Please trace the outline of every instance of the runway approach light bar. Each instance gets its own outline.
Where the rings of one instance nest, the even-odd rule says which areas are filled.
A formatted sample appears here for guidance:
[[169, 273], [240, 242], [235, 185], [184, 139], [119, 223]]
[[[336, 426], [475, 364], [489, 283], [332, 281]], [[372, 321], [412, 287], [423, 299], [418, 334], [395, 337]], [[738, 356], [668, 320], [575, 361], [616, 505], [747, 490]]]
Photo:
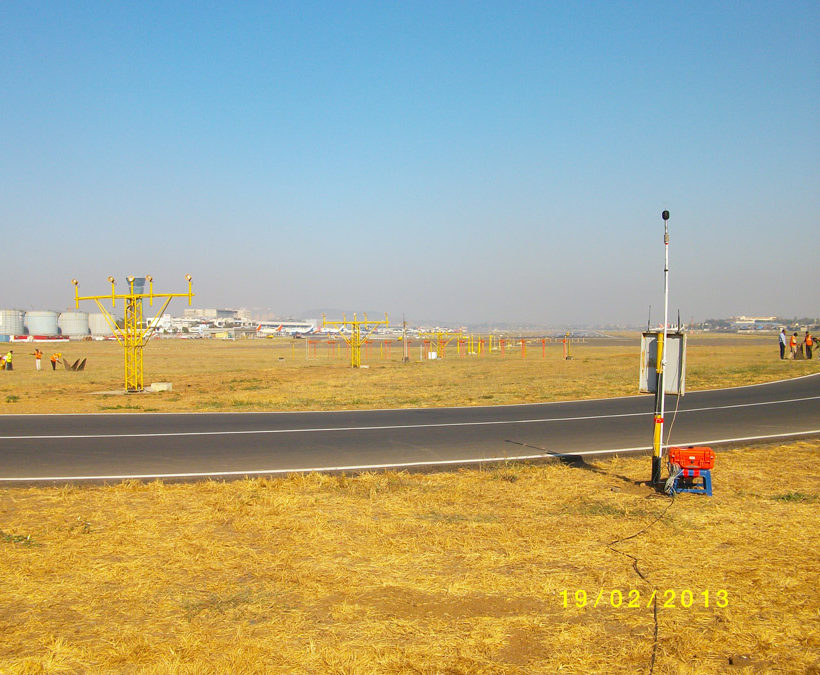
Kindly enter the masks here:
[[[112, 289], [110, 295], [80, 296], [78, 289], [79, 283], [77, 279], [72, 280], [75, 290], [75, 305], [78, 310], [80, 301], [94, 300], [109, 325], [113, 334], [124, 349], [125, 375], [125, 391], [129, 393], [144, 391], [143, 349], [154, 332], [171, 299], [178, 297], [187, 297], [190, 307], [192, 300], [192, 278], [190, 274], [185, 277], [188, 282], [188, 293], [153, 293], [153, 277], [149, 275], [137, 278], [133, 274], [126, 277], [128, 293], [116, 294], [116, 283], [113, 276], [107, 277]], [[115, 319], [101, 302], [110, 298], [113, 309], [117, 300], [124, 300], [124, 326], [120, 329]], [[145, 324], [143, 317], [143, 301], [147, 298], [152, 307], [154, 298], [164, 299], [164, 303], [149, 325]], [[144, 293], [145, 280], [149, 281], [149, 293]]]
[[[354, 313], [352, 321], [347, 320], [344, 315], [342, 321], [328, 321], [323, 313], [322, 324], [323, 328], [330, 326], [342, 328], [351, 327], [351, 334], [350, 338], [346, 337], [343, 332], [339, 334], [350, 347], [351, 353], [351, 364], [353, 368], [359, 368], [361, 365], [361, 346], [378, 326], [388, 327], [389, 323], [388, 316], [386, 312], [384, 320], [369, 320], [365, 312], [363, 320], [357, 319], [357, 315]], [[362, 336], [362, 327], [367, 332]]]

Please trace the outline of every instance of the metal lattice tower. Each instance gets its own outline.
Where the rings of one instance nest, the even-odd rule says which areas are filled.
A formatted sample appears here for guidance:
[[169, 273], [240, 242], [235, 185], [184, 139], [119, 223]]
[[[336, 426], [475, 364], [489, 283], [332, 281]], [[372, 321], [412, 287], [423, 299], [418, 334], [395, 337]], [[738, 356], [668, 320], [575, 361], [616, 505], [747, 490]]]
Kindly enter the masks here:
[[[78, 289], [79, 284], [76, 279], [72, 280], [75, 290], [75, 305], [78, 309], [81, 300], [94, 300], [118, 341], [124, 348], [125, 391], [131, 393], [144, 391], [143, 349], [154, 332], [171, 299], [175, 297], [187, 297], [189, 306], [193, 297], [191, 274], [185, 276], [188, 283], [188, 293], [153, 293], [153, 278], [149, 274], [142, 278], [127, 276], [128, 293], [116, 294], [116, 281], [112, 276], [108, 277], [111, 287], [111, 295], [80, 296]], [[143, 301], [146, 297], [152, 307], [154, 298], [164, 299], [163, 305], [149, 325], [145, 324], [143, 312]], [[117, 300], [124, 300], [124, 319], [122, 328], [118, 327], [116, 320], [101, 302], [110, 298], [113, 309]], [[144, 292], [145, 281], [149, 282], [149, 293]]]
[[[350, 347], [351, 351], [351, 364], [353, 368], [357, 368], [361, 366], [361, 347], [365, 342], [369, 336], [377, 326], [388, 326], [389, 324], [387, 313], [385, 313], [385, 319], [376, 321], [369, 320], [365, 312], [363, 320], [358, 320], [355, 312], [352, 321], [348, 321], [344, 315], [342, 321], [327, 321], [323, 313], [323, 328], [329, 326], [336, 326], [342, 329], [350, 325], [351, 333], [350, 339], [341, 332], [341, 336]], [[362, 338], [362, 327], [366, 332]]]
[[460, 339], [464, 336], [462, 331], [453, 332], [447, 331], [433, 331], [431, 332], [424, 332], [419, 334], [419, 337], [429, 339], [432, 343], [435, 339], [436, 351], [438, 358], [444, 358], [446, 347], [453, 339]]

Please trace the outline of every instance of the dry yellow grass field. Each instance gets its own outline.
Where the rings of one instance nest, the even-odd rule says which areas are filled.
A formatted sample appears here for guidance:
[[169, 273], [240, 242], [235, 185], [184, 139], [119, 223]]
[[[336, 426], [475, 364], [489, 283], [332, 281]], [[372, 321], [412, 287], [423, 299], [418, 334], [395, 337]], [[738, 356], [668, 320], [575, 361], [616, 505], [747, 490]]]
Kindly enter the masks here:
[[[818, 518], [818, 440], [719, 452], [714, 473], [715, 496], [679, 495], [673, 502], [640, 484], [649, 470], [649, 458], [615, 458], [582, 466], [554, 464], [499, 466], [491, 469], [430, 474], [384, 473], [353, 477], [320, 475], [194, 484], [138, 484], [53, 488], [5, 488], [0, 491], [0, 673], [22, 673], [618, 673], [647, 672], [653, 650], [652, 587], [670, 606], [659, 605], [655, 673], [820, 673]], [[634, 556], [651, 585], [640, 580], [627, 556]], [[587, 606], [576, 607], [576, 590], [589, 593]], [[664, 513], [644, 534], [607, 546], [644, 529]]]
[[[483, 470], [433, 474], [381, 473], [352, 477], [315, 475], [218, 483], [144, 484], [0, 490], [0, 577], [5, 583], [0, 609], [0, 673], [597, 673], [647, 671], [654, 649], [651, 591], [660, 599], [655, 673], [766, 672], [820, 672], [818, 563], [817, 440], [736, 450], [718, 454], [714, 498], [682, 494], [671, 503], [640, 484], [650, 469], [648, 458], [618, 458], [576, 467], [559, 464], [509, 465]], [[146, 350], [146, 381], [173, 381], [174, 392], [129, 396], [101, 393], [122, 387], [122, 351], [116, 343], [72, 343], [63, 349], [69, 359], [89, 357], [84, 373], [34, 371], [29, 345], [15, 345], [15, 371], [0, 373], [0, 413], [270, 410], [498, 404], [636, 394], [639, 345], [632, 341], [573, 345], [574, 360], [564, 361], [560, 345], [530, 345], [526, 359], [516, 352], [437, 361], [402, 364], [394, 342], [391, 360], [380, 360], [373, 346], [368, 369], [354, 371], [319, 347], [316, 358], [305, 359], [305, 341], [154, 341]], [[818, 372], [818, 361], [779, 361], [769, 339], [691, 336], [688, 356], [689, 389], [747, 384]], [[638, 578], [629, 556], [635, 556], [650, 585]], [[639, 536], [608, 546], [645, 528], [663, 513], [662, 519]], [[576, 604], [582, 590], [590, 595], [585, 607]]]
[[[367, 369], [352, 370], [343, 356], [332, 357], [326, 347], [319, 345], [316, 358], [305, 359], [306, 340], [154, 340], [145, 349], [145, 382], [172, 381], [173, 392], [127, 396], [99, 393], [123, 388], [123, 351], [116, 342], [73, 342], [61, 348], [69, 362], [87, 356], [88, 364], [85, 372], [52, 371], [46, 360], [43, 372], [35, 372], [31, 345], [15, 344], [15, 371], [0, 373], [0, 413], [284, 410], [503, 404], [630, 395], [638, 393], [639, 337], [572, 345], [573, 360], [563, 360], [561, 344], [547, 344], [545, 359], [539, 342], [528, 346], [526, 359], [522, 359], [518, 348], [508, 348], [503, 359], [497, 351], [488, 356], [457, 357], [452, 344], [443, 360], [419, 362], [418, 346], [412, 345], [410, 364], [400, 363], [401, 349], [393, 342], [390, 359], [380, 360], [378, 344], [371, 347]], [[740, 385], [820, 372], [820, 361], [779, 361], [776, 337], [691, 335], [689, 340], [687, 386], [690, 390]]]

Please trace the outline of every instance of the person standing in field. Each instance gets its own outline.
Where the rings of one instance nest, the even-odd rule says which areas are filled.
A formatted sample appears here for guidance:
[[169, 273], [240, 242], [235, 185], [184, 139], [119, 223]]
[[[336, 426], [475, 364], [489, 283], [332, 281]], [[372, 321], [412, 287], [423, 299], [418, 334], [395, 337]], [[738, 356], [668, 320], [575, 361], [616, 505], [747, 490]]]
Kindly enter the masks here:
[[35, 367], [36, 371], [41, 371], [41, 361], [43, 353], [39, 348], [35, 348], [33, 354], [35, 358]]
[[807, 329], [803, 342], [805, 349], [805, 358], [810, 360], [812, 357], [813, 342], [813, 338]]
[[5, 370], [9, 370], [9, 371], [13, 370], [13, 350], [9, 350], [5, 356]]
[[782, 328], [779, 336], [780, 356], [781, 360], [785, 359], [785, 353], [787, 342], [787, 338], [785, 328]]
[[62, 354], [60, 353], [53, 353], [50, 358], [51, 363], [52, 367], [52, 370], [56, 370], [56, 364], [62, 356]]
[[798, 334], [795, 332], [790, 339], [790, 352], [792, 360], [797, 358], [797, 346], [798, 342], [797, 338]]

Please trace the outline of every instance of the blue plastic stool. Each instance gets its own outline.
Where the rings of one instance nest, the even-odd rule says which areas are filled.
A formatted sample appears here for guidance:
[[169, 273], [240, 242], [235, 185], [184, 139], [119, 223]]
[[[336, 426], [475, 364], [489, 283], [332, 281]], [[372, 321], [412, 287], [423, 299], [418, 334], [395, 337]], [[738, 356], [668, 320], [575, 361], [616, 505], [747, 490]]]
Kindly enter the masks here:
[[[676, 477], [671, 490], [676, 493], [689, 493], [704, 494], [712, 497], [712, 491], [711, 472], [709, 469], [687, 468], [682, 468], [682, 473]], [[694, 479], [699, 477], [702, 478], [702, 484], [695, 484]]]

